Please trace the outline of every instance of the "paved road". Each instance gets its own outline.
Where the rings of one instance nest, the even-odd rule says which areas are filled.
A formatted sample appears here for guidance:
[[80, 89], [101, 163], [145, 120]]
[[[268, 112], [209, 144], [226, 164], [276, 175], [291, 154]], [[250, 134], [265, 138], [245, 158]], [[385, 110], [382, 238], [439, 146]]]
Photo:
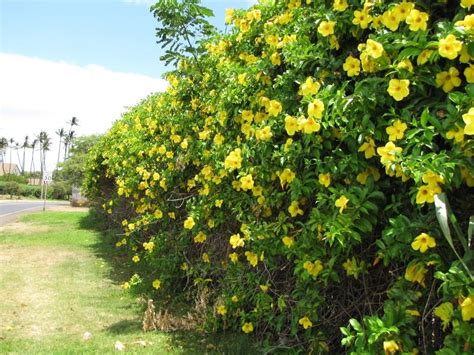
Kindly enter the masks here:
[[[40, 210], [43, 208], [43, 201], [26, 201], [28, 200], [20, 201], [14, 201], [0, 200], [0, 225], [5, 224], [10, 221], [19, 213], [31, 211]], [[54, 205], [68, 204], [68, 202], [51, 201], [47, 201], [47, 206]]]

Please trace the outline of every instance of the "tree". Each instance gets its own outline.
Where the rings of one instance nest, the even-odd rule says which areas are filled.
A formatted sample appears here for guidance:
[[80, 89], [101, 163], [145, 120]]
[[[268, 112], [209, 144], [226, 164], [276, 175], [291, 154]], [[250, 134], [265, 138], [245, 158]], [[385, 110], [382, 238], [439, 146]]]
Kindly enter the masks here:
[[60, 159], [61, 148], [63, 136], [64, 138], [66, 135], [66, 133], [63, 127], [55, 132], [59, 137], [58, 153], [56, 169], [58, 167]]
[[34, 139], [32, 143], [31, 144], [30, 148], [32, 149], [32, 153], [30, 167], [30, 174], [32, 174], [35, 169], [34, 159], [34, 155], [36, 146], [38, 143], [39, 142], [38, 139]]
[[6, 155], [6, 150], [8, 147], [8, 141], [5, 137], [1, 137], [0, 140], [0, 159], [2, 164], [3, 174], [4, 176], [5, 174], [5, 164], [4, 166]]
[[215, 28], [205, 18], [214, 16], [213, 11], [200, 5], [200, 0], [159, 0], [150, 10], [158, 21], [160, 25], [156, 30], [157, 43], [163, 48], [168, 47], [164, 55], [159, 58], [165, 62], [165, 65], [171, 64], [176, 65], [180, 60], [188, 58], [191, 55], [199, 68], [198, 56], [202, 53], [203, 49], [199, 45], [197, 38], [206, 38], [215, 32]]
[[99, 135], [92, 135], [86, 136], [77, 137], [74, 144], [71, 148], [69, 158], [65, 161], [59, 164], [60, 169], [55, 171], [54, 176], [55, 181], [64, 181], [68, 183], [70, 187], [74, 186], [81, 186], [83, 179], [86, 166], [87, 155], [91, 149], [98, 141], [100, 137]]
[[21, 167], [21, 171], [24, 176], [25, 173], [25, 167], [26, 153], [26, 149], [29, 148], [29, 136], [25, 136], [25, 139], [21, 147], [23, 148], [23, 157]]
[[72, 117], [72, 119], [66, 123], [70, 124], [69, 125], [69, 130], [64, 141], [65, 148], [64, 153], [64, 160], [66, 160], [68, 156], [68, 151], [72, 142], [72, 141], [74, 138], [74, 131], [72, 130], [74, 126], [78, 126], [78, 120], [76, 117]]

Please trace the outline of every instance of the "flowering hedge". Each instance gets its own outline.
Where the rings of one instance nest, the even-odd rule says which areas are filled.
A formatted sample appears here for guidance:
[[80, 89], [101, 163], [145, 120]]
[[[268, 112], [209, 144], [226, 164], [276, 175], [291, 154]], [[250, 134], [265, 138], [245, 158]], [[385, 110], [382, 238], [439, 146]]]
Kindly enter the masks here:
[[474, 64], [472, 1], [315, 1], [309, 0], [263, 1], [248, 10], [227, 10], [226, 19], [231, 31], [208, 38], [202, 45], [206, 53], [180, 62], [177, 69], [167, 74], [168, 92], [151, 96], [125, 114], [91, 152], [86, 187], [89, 197], [104, 209], [109, 220], [124, 227], [116, 246], [127, 250], [138, 271], [123, 286], [152, 297], [190, 299], [206, 292], [208, 301], [207, 330], [236, 329], [256, 335], [276, 346], [297, 351], [345, 351], [356, 353], [434, 352], [442, 354], [472, 353], [474, 298], [472, 247], [473, 202]]

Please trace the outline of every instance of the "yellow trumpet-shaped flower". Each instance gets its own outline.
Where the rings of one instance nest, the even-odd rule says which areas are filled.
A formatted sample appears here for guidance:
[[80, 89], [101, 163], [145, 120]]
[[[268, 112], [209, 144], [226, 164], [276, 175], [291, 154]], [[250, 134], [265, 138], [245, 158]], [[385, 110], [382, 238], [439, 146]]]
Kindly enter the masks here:
[[252, 323], [251, 322], [248, 322], [244, 323], [242, 327], [242, 331], [245, 333], [249, 333], [253, 332], [254, 328]]
[[385, 352], [386, 355], [394, 354], [395, 353], [399, 350], [399, 345], [393, 340], [389, 340], [391, 341], [384, 341], [383, 344], [383, 348]]
[[404, 98], [408, 96], [410, 92], [409, 89], [410, 81], [406, 79], [391, 79], [389, 82], [389, 86], [387, 90], [387, 91], [396, 101], [400, 101]]
[[338, 198], [335, 202], [335, 206], [338, 207], [339, 207], [339, 213], [342, 213], [345, 208], [346, 210], [349, 199], [343, 195], [342, 196]]
[[462, 48], [462, 41], [457, 40], [455, 36], [451, 34], [446, 37], [447, 38], [440, 39], [438, 49], [440, 56], [450, 59], [455, 59], [458, 55]]
[[464, 134], [469, 135], [474, 135], [474, 107], [471, 107], [467, 113], [463, 114], [463, 116], [462, 117], [465, 124], [464, 130]]
[[310, 319], [306, 316], [305, 316], [301, 318], [300, 318], [298, 323], [305, 329], [311, 328], [313, 324], [312, 323]]
[[411, 246], [414, 250], [418, 250], [422, 253], [427, 252], [425, 251], [429, 248], [433, 248], [436, 246], [436, 242], [434, 238], [425, 233], [421, 233], [421, 234], [417, 236], [413, 242], [412, 241]]
[[474, 294], [471, 294], [471, 295], [464, 299], [460, 306], [461, 308], [462, 319], [467, 322], [474, 318]]

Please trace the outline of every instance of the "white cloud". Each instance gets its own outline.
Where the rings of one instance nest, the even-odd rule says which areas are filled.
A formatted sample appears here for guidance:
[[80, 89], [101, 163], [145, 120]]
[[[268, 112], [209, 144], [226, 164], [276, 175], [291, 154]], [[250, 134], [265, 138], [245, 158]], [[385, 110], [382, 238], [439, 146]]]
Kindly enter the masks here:
[[58, 136], [53, 133], [61, 127], [67, 128], [66, 122], [74, 116], [78, 118], [80, 126], [76, 128], [77, 135], [85, 135], [105, 132], [126, 110], [126, 106], [133, 106], [152, 92], [163, 91], [166, 87], [166, 81], [138, 74], [115, 72], [97, 65], [79, 66], [57, 61], [53, 61], [13, 54], [0, 53], [0, 137], [13, 138], [21, 143], [26, 135], [33, 137], [43, 130], [51, 136], [53, 144], [47, 163], [48, 170], [53, 170], [57, 156]]

